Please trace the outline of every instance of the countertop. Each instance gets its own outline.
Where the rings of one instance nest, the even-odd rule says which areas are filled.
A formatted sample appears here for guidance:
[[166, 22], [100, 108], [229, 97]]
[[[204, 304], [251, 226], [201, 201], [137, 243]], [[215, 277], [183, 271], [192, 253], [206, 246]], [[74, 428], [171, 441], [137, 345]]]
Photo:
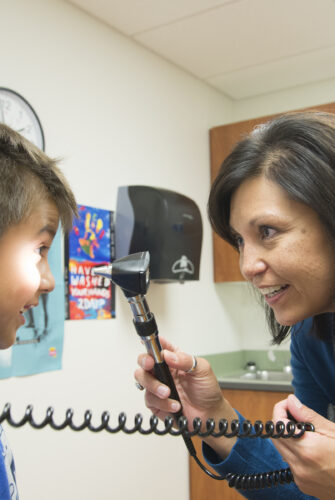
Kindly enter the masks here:
[[219, 384], [222, 389], [234, 389], [247, 390], [260, 391], [283, 392], [289, 392], [293, 393], [294, 391], [290, 381], [276, 381], [272, 380], [248, 379], [240, 379], [240, 372], [235, 373], [223, 375], [218, 377]]

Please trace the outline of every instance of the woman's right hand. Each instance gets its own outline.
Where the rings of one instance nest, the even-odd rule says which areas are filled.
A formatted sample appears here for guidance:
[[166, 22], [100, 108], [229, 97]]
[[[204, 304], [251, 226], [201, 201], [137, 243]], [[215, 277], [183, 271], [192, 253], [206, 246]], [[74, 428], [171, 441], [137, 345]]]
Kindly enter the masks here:
[[[217, 380], [208, 361], [202, 358], [197, 358], [197, 365], [194, 371], [187, 373], [193, 364], [193, 356], [183, 352], [164, 339], [160, 337], [160, 342], [162, 346], [164, 359], [170, 370], [182, 405], [182, 413], [189, 420], [191, 430], [194, 417], [200, 417], [204, 425], [208, 418], [214, 418], [217, 422], [221, 417], [230, 420], [239, 418], [223, 396]], [[146, 406], [157, 416], [162, 419], [171, 414], [177, 413], [181, 408], [179, 401], [170, 399], [170, 388], [160, 382], [153, 374], [154, 360], [149, 354], [144, 353], [139, 355], [138, 360], [139, 367], [135, 372], [135, 378], [146, 390], [145, 398]], [[236, 439], [214, 438], [209, 437], [204, 440], [223, 458], [229, 453]]]

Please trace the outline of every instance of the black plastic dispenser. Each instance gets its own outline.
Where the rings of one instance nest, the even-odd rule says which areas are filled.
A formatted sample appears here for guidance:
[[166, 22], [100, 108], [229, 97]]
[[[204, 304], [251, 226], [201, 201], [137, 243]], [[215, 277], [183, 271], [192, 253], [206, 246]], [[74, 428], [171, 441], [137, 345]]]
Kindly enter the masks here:
[[151, 280], [158, 282], [180, 282], [198, 280], [199, 276], [202, 239], [202, 221], [199, 209], [193, 200], [181, 194], [169, 190], [147, 186], [135, 185], [118, 187], [115, 226], [115, 248], [116, 260], [127, 255], [147, 250], [150, 254], [150, 272]]

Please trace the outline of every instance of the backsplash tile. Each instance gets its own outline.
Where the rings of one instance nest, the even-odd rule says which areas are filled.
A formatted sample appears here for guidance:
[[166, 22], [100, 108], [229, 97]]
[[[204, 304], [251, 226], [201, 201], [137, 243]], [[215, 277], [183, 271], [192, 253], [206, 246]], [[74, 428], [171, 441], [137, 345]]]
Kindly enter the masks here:
[[282, 370], [284, 366], [290, 364], [290, 351], [282, 350], [275, 350], [270, 349], [266, 350], [245, 350], [202, 356], [209, 361], [216, 376], [221, 376], [225, 374], [244, 369], [245, 365], [249, 362], [252, 361], [256, 363], [258, 369], [263, 370]]

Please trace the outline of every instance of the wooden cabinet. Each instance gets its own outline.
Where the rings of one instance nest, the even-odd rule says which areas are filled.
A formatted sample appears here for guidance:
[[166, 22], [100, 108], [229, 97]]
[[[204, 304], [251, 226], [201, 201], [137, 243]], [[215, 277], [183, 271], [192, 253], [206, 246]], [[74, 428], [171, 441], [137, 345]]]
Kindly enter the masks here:
[[[275, 117], [277, 115], [273, 115], [217, 127], [210, 130], [211, 175], [211, 181], [214, 180], [224, 159], [230, 152], [233, 147], [243, 136], [251, 131], [254, 127]], [[239, 270], [238, 257], [237, 251], [213, 233], [214, 269], [214, 282], [241, 281], [245, 281]], [[335, 113], [335, 103], [323, 105], [307, 109], [321, 110], [320, 111]]]
[[[258, 391], [246, 390], [230, 390], [226, 389], [222, 392], [232, 406], [239, 410], [245, 417], [253, 422], [259, 420], [267, 421], [272, 419], [273, 404], [287, 397], [289, 393], [281, 392]], [[194, 460], [190, 458], [190, 500], [237, 500], [243, 498], [237, 491], [229, 487], [226, 481], [219, 481], [212, 479], [201, 470]], [[205, 464], [201, 451], [201, 440], [193, 438], [194, 443], [197, 450], [197, 454], [200, 460]]]

